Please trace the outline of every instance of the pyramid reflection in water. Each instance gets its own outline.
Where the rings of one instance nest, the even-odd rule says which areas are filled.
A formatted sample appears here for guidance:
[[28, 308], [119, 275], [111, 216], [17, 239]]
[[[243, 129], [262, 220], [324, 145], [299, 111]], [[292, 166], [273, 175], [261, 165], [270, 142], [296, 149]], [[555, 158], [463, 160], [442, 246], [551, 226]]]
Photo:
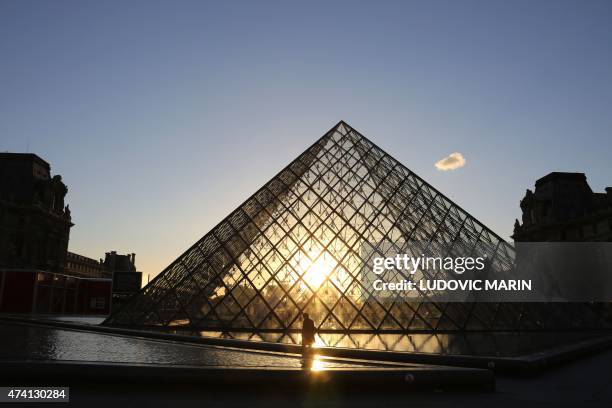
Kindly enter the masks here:
[[107, 319], [104, 324], [237, 331], [292, 331], [301, 328], [301, 312], [309, 312], [320, 332], [400, 332], [409, 331], [557, 329], [576, 327], [597, 326], [598, 317], [590, 308], [567, 305], [500, 303], [439, 303], [413, 299], [383, 299], [372, 296], [373, 287], [364, 281], [362, 271], [367, 262], [364, 246], [380, 243], [422, 242], [429, 246], [444, 245], [457, 256], [472, 254], [476, 247], [488, 249], [490, 273], [502, 272], [513, 265], [514, 248], [404, 166], [345, 123], [340, 122], [170, 265], [122, 308]]

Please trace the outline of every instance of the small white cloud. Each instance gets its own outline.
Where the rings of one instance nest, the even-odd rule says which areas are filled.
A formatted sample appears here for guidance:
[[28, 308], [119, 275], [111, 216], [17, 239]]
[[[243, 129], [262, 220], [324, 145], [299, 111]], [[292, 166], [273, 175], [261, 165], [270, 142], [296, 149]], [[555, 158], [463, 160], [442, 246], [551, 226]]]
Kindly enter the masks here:
[[446, 171], [450, 170], [454, 170], [462, 167], [466, 164], [466, 160], [462, 154], [458, 152], [454, 152], [440, 160], [435, 163], [435, 167], [439, 170]]

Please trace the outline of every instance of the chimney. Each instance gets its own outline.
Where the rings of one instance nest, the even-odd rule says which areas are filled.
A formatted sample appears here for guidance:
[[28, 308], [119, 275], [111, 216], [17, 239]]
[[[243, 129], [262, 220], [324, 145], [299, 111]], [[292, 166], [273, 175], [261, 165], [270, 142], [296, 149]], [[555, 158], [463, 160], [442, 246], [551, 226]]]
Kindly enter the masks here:
[[116, 251], [111, 251], [110, 254], [110, 264], [109, 266], [111, 271], [114, 273], [116, 268]]
[[133, 253], [131, 255], [131, 261], [134, 266], [135, 266], [135, 255], [137, 254]]

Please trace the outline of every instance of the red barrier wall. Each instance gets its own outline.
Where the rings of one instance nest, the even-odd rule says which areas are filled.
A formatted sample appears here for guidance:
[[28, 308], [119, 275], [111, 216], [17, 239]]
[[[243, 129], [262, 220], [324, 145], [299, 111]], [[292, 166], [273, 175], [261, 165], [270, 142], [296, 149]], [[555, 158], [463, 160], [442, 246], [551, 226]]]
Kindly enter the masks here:
[[6, 270], [0, 272], [0, 312], [23, 313], [80, 314], [93, 314], [102, 315], [109, 314], [112, 289], [112, 279], [91, 279], [74, 277], [42, 271], [30, 270]]

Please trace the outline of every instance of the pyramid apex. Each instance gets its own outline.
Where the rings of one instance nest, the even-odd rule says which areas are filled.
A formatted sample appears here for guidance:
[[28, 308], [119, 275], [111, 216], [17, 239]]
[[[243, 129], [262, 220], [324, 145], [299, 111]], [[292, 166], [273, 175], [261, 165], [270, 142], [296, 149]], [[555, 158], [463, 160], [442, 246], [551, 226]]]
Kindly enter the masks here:
[[347, 121], [341, 120], [331, 129], [335, 130], [339, 130], [342, 133], [347, 132], [354, 129], [346, 122]]
[[350, 127], [350, 126], [346, 121], [342, 120], [341, 120], [336, 124], [336, 128], [337, 127], [341, 125], [342, 125]]

